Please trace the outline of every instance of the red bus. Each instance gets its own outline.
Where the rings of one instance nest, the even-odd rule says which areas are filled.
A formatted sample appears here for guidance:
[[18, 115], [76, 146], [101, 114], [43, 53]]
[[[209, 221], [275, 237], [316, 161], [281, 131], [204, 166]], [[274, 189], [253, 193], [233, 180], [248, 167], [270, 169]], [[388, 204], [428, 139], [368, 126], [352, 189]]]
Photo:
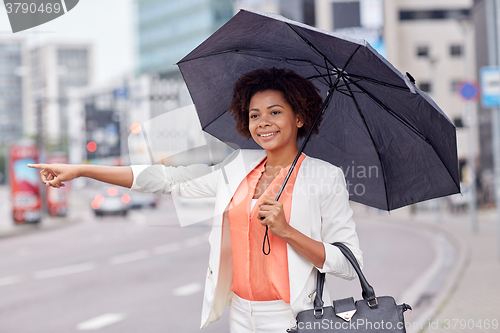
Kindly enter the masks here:
[[[54, 188], [50, 186], [46, 186], [46, 198], [47, 208], [49, 215], [54, 216], [66, 216], [68, 209], [68, 199], [70, 191], [70, 182], [65, 182], [65, 186], [58, 188]], [[51, 164], [54, 163], [59, 163], [68, 164], [68, 159], [64, 153], [55, 153], [47, 157], [47, 163]]]
[[31, 164], [38, 163], [38, 147], [35, 145], [14, 145], [10, 147], [9, 156], [9, 173], [13, 219], [16, 224], [21, 224], [27, 222], [40, 222], [42, 217], [42, 202], [40, 190], [40, 175], [38, 170], [27, 167], [27, 164]]

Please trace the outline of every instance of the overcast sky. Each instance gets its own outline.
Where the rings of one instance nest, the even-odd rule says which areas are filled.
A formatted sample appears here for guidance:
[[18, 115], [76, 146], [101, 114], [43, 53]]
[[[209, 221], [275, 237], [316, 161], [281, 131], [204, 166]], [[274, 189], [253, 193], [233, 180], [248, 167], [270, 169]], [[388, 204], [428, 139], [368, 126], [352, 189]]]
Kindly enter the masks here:
[[97, 84], [103, 83], [114, 77], [120, 76], [125, 72], [133, 70], [134, 62], [134, 51], [135, 35], [133, 9], [133, 0], [80, 0], [76, 7], [64, 15], [40, 26], [13, 35], [3, 1], [0, 2], [0, 38], [25, 37], [31, 45], [48, 41], [85, 41], [94, 43], [95, 79]]

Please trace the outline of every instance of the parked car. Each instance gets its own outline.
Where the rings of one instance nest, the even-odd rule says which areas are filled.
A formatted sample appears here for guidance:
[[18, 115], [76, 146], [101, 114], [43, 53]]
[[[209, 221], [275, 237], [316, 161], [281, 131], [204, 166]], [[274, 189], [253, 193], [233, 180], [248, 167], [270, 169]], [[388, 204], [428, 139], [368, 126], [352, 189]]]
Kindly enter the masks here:
[[120, 214], [126, 216], [130, 208], [130, 204], [131, 198], [130, 194], [124, 190], [116, 186], [103, 186], [96, 195], [91, 203], [91, 207], [92, 207], [96, 216], [102, 216], [105, 214]]
[[131, 209], [150, 207], [156, 208], [158, 204], [159, 200], [159, 195], [152, 193], [146, 193], [136, 192], [130, 191], [130, 199], [131, 199], [129, 204]]

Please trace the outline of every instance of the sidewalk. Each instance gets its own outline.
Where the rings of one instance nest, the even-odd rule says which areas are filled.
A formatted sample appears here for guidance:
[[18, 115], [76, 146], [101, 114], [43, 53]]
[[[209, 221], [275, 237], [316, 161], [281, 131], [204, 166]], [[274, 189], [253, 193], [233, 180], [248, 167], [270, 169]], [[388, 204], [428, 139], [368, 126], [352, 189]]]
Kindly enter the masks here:
[[[356, 213], [367, 218], [387, 221], [391, 223], [400, 223], [412, 225], [418, 228], [425, 228], [433, 232], [444, 234], [456, 247], [456, 254], [453, 265], [441, 289], [428, 297], [419, 305], [422, 309], [416, 319], [411, 316], [411, 312], [405, 312], [405, 318], [408, 333], [423, 332], [500, 332], [500, 282], [499, 227], [495, 211], [478, 211], [478, 233], [472, 233], [470, 217], [469, 213], [452, 214], [448, 212], [418, 212], [412, 215], [408, 207], [388, 213], [368, 210], [362, 206], [356, 205]], [[426, 287], [432, 290], [432, 285]]]
[[90, 209], [88, 200], [86, 194], [73, 188], [70, 194], [68, 215], [63, 217], [53, 217], [44, 212], [41, 223], [30, 223], [18, 225], [15, 225], [12, 218], [12, 211], [10, 199], [10, 189], [4, 185], [0, 185], [0, 239], [8, 237], [49, 230], [72, 225], [81, 222], [81, 216], [80, 212], [85, 209]]

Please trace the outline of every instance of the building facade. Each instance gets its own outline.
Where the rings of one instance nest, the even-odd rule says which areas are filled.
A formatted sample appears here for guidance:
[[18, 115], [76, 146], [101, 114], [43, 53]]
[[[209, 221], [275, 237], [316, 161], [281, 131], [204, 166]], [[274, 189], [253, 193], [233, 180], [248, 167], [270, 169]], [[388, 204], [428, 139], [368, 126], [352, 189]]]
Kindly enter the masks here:
[[[488, 66], [498, 66], [498, 54], [496, 44], [498, 37], [498, 33], [495, 28], [496, 16], [495, 0], [475, 0], [471, 16], [475, 29], [476, 68], [478, 77], [480, 77], [481, 68]], [[493, 134], [494, 126], [492, 114], [495, 110], [491, 108], [484, 108], [480, 102], [478, 108], [477, 123], [479, 134], [479, 165], [478, 167], [480, 192], [478, 198], [479, 203], [490, 208], [494, 203], [495, 199], [494, 181]], [[496, 42], [490, 44], [489, 38]], [[488, 24], [491, 24], [489, 29]]]
[[[71, 90], [69, 111], [70, 117], [70, 145], [69, 160], [73, 164], [85, 163], [115, 165], [144, 164], [164, 163], [170, 165], [185, 165], [195, 163], [211, 163], [200, 144], [199, 132], [193, 130], [199, 122], [194, 107], [181, 109], [192, 104], [189, 93], [183, 80], [178, 77], [165, 77], [158, 75], [126, 75], [121, 79], [102, 86]], [[217, 143], [215, 139], [206, 137], [201, 140], [203, 144], [210, 145], [214, 159], [221, 159], [227, 155], [227, 149]], [[191, 151], [196, 148], [200, 148], [191, 162], [179, 153]], [[162, 161], [161, 155], [170, 156], [168, 160]], [[221, 158], [221, 150], [225, 153]]]
[[471, 19], [472, 0], [385, 0], [384, 5], [384, 36], [387, 52], [387, 59], [399, 70], [403, 73], [408, 72], [414, 77], [419, 88], [430, 95], [457, 127], [457, 141], [462, 180], [467, 184], [471, 182], [466, 171], [467, 159], [470, 149], [474, 157], [478, 156], [477, 124], [475, 120], [476, 103], [467, 105], [457, 92], [457, 86], [464, 80], [477, 80], [475, 59], [474, 28]]
[[36, 120], [36, 128], [30, 127], [31, 131], [38, 135], [38, 140], [42, 141], [41, 145], [45, 146], [50, 151], [58, 150], [67, 152], [69, 136], [68, 128], [68, 91], [72, 88], [88, 86], [92, 84], [93, 58], [93, 52], [91, 44], [79, 43], [70, 44], [64, 43], [52, 43], [30, 49], [30, 87], [31, 91], [30, 112]]
[[4, 40], [0, 39], [0, 144], [4, 145], [18, 141], [23, 137], [25, 128], [33, 127], [33, 119], [29, 119], [29, 113], [26, 112], [28, 102], [29, 90], [29, 73], [27, 70], [27, 51], [25, 41], [21, 39], [12, 39]]
[[138, 66], [138, 74], [168, 73], [177, 71], [175, 64], [230, 19], [233, 14], [233, 0], [228, 0], [138, 0], [136, 4], [137, 45], [136, 55]]
[[236, 0], [234, 4], [234, 12], [235, 14], [241, 9], [272, 13], [281, 15], [292, 20], [298, 21], [313, 26], [315, 25], [314, 0]]

